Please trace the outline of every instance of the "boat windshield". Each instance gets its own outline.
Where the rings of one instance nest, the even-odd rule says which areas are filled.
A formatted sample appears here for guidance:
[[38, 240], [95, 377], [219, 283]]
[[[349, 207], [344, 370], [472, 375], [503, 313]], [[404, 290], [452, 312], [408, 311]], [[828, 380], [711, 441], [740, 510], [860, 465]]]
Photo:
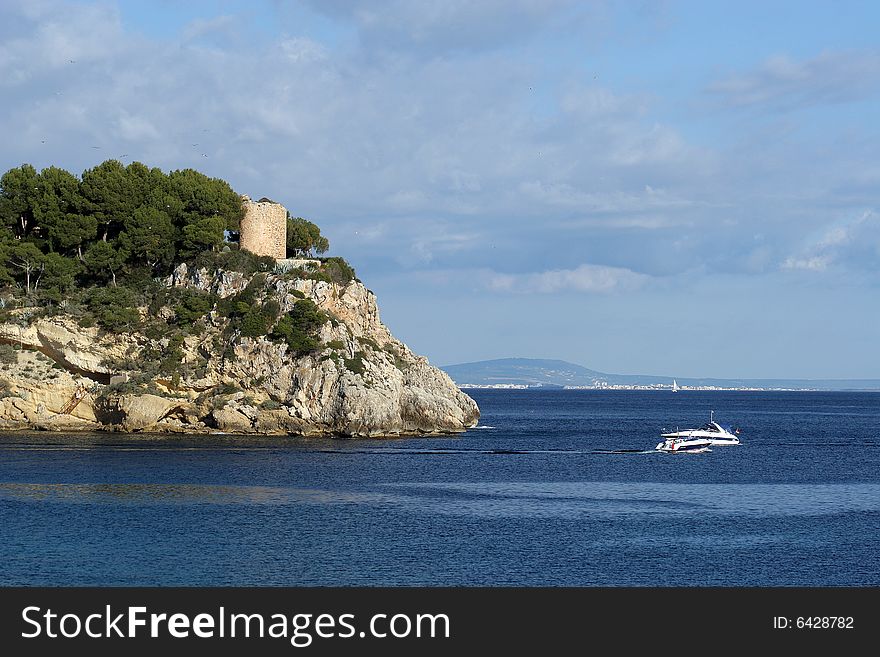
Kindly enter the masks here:
[[716, 433], [728, 433], [732, 435], [733, 431], [732, 427], [727, 426], [723, 426], [715, 422], [711, 422], [702, 427], [701, 430], [704, 431]]

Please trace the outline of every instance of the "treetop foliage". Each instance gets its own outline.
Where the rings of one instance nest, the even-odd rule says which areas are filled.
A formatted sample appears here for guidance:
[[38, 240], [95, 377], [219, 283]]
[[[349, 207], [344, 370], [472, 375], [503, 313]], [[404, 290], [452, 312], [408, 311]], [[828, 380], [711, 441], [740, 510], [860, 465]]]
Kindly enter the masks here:
[[[60, 293], [76, 283], [84, 287], [109, 283], [114, 285], [136, 270], [149, 269], [154, 276], [166, 275], [174, 263], [186, 260], [206, 251], [219, 251], [225, 241], [225, 231], [239, 230], [242, 208], [240, 198], [225, 181], [188, 169], [167, 173], [135, 161], [127, 166], [116, 160], [108, 160], [84, 172], [80, 178], [54, 165], [37, 172], [29, 163], [10, 170], [0, 177], [0, 283], [15, 281], [29, 294], [52, 286]], [[64, 270], [62, 275], [44, 277], [47, 269]], [[58, 257], [70, 261], [66, 267], [61, 266]]]
[[[224, 181], [188, 168], [167, 173], [135, 161], [127, 166], [110, 159], [76, 176], [54, 165], [38, 171], [28, 163], [9, 170], [0, 177], [0, 305], [44, 307], [40, 312], [66, 312], [82, 324], [116, 332], [152, 329], [157, 337], [192, 330], [202, 318], [214, 311], [227, 319], [230, 336], [252, 338], [263, 336], [286, 343], [298, 355], [317, 349], [317, 328], [330, 319], [310, 301], [301, 298], [290, 312], [282, 314], [278, 303], [267, 291], [265, 275], [275, 267], [274, 259], [242, 251], [225, 240], [239, 231], [243, 210], [240, 196]], [[234, 270], [252, 276], [244, 291], [226, 299], [187, 289], [166, 289], [155, 280], [168, 275], [182, 261], [195, 268]], [[313, 222], [288, 215], [287, 247], [289, 256], [309, 257], [327, 252], [330, 244]], [[320, 269], [303, 276], [342, 284], [354, 279], [354, 270], [341, 258], [324, 258]], [[165, 355], [170, 363], [177, 357], [172, 352]]]
[[287, 227], [287, 257], [312, 257], [315, 253], [323, 255], [329, 248], [329, 241], [322, 235], [318, 226], [311, 222], [300, 217], [291, 217], [288, 212]]

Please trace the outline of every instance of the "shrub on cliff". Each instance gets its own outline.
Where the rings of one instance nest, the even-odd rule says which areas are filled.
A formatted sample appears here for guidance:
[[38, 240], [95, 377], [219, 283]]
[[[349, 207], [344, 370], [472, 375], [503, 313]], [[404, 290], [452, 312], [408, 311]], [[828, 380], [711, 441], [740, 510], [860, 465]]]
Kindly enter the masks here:
[[362, 376], [366, 371], [363, 358], [365, 354], [361, 351], [357, 351], [351, 359], [347, 358], [343, 358], [344, 366], [351, 372]]
[[327, 316], [311, 300], [305, 299], [296, 302], [292, 310], [279, 320], [269, 336], [274, 340], [286, 342], [293, 353], [300, 355], [315, 351], [321, 347], [317, 337], [317, 332], [320, 326], [327, 321]]
[[216, 302], [216, 297], [211, 294], [188, 289], [179, 289], [174, 292], [178, 302], [173, 307], [178, 325], [190, 325], [203, 317], [213, 309]]
[[275, 260], [268, 256], [258, 256], [246, 250], [241, 250], [236, 247], [229, 250], [217, 253], [213, 252], [204, 252], [195, 258], [193, 262], [195, 268], [205, 268], [212, 272], [217, 270], [234, 271], [248, 275], [252, 275], [261, 272], [271, 272], [275, 265]]
[[241, 337], [250, 337], [254, 338], [266, 335], [277, 317], [276, 313], [271, 312], [271, 309], [264, 306], [252, 306], [244, 315], [241, 319], [240, 330]]
[[12, 392], [10, 385], [7, 381], [0, 380], [0, 399], [10, 397], [14, 397], [19, 396]]
[[0, 364], [13, 364], [17, 363], [17, 350], [9, 344], [0, 344]]
[[133, 291], [123, 287], [108, 287], [104, 288], [93, 288], [86, 296], [86, 305], [100, 327], [113, 332], [131, 331], [137, 328], [140, 323], [140, 315], [137, 309], [138, 297]]
[[324, 259], [321, 271], [326, 274], [331, 282], [343, 285], [346, 285], [356, 279], [355, 271], [347, 261], [340, 257], [331, 257]]

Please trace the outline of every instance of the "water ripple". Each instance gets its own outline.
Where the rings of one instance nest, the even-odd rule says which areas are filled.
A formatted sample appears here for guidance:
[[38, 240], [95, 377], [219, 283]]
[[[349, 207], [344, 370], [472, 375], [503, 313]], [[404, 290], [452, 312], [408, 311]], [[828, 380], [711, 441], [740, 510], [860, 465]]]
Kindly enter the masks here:
[[659, 516], [729, 515], [752, 516], [817, 516], [846, 513], [880, 511], [880, 484], [684, 484], [613, 482], [449, 482], [443, 483], [392, 483], [380, 485], [378, 491], [304, 489], [291, 487], [143, 483], [91, 484], [0, 483], [0, 499], [35, 502], [102, 504], [140, 504], [333, 505], [348, 504], [391, 507], [404, 512], [478, 517], [571, 518], [590, 516], [648, 515]]

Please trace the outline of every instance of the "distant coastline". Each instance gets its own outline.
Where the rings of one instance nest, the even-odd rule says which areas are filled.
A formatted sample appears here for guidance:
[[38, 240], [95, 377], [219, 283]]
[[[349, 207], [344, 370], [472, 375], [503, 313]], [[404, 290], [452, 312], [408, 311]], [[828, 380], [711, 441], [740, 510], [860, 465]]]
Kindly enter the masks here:
[[518, 389], [651, 390], [673, 392], [674, 384], [681, 392], [694, 391], [880, 391], [880, 379], [814, 379], [702, 378], [629, 374], [612, 374], [596, 371], [577, 364], [559, 360], [515, 358], [505, 358], [452, 365], [443, 367], [460, 389]]
[[[661, 391], [672, 392], [672, 385], [625, 385], [621, 384], [613, 385], [581, 386], [571, 385], [550, 385], [538, 384], [534, 385], [524, 384], [474, 384], [463, 383], [457, 384], [460, 389], [506, 389], [529, 390], [608, 390]], [[833, 389], [769, 387], [732, 387], [710, 386], [679, 386], [678, 391], [780, 391], [803, 392], [855, 391], [880, 392], [876, 389]]]

